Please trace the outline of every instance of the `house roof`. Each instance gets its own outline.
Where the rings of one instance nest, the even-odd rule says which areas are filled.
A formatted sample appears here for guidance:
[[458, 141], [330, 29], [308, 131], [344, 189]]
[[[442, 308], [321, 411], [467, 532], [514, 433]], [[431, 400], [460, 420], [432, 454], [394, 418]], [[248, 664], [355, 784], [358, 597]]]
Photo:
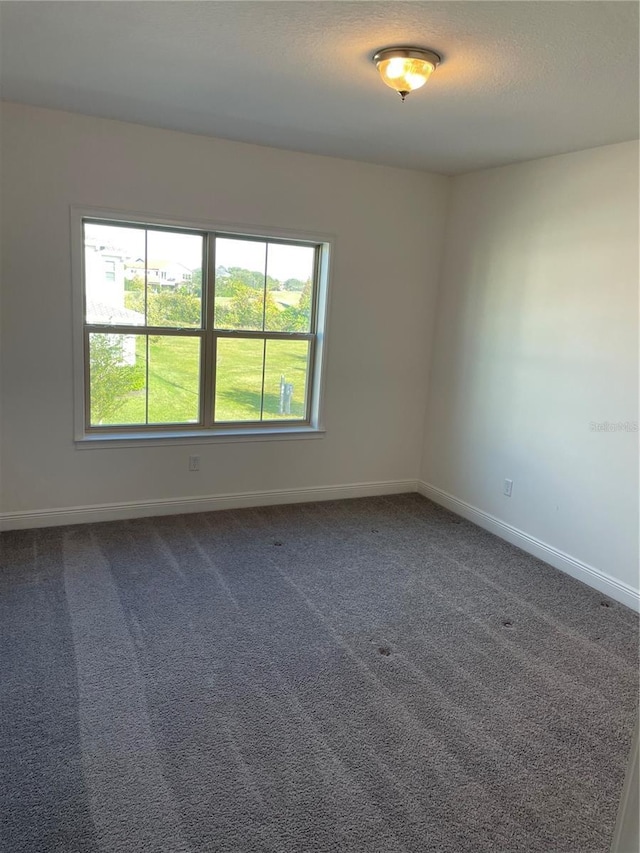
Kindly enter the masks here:
[[[188, 272], [192, 272], [191, 268], [177, 261], [157, 260], [152, 259], [147, 262], [146, 269], [156, 269], [161, 270], [174, 269], [178, 266]], [[136, 259], [135, 261], [125, 261], [125, 267], [132, 269], [145, 269], [144, 261], [140, 259]]]
[[101, 302], [93, 301], [88, 301], [86, 309], [87, 322], [99, 324], [128, 325], [137, 326], [144, 325], [145, 321], [144, 314], [121, 306], [116, 306]]

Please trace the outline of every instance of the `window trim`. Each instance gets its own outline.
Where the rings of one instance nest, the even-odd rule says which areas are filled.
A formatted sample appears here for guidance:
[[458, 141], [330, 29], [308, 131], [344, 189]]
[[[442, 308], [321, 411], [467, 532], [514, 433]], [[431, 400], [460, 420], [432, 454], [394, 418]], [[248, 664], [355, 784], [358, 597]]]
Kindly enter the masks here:
[[[329, 310], [329, 282], [335, 243], [333, 235], [258, 226], [167, 218], [151, 214], [71, 205], [70, 210], [74, 391], [74, 440], [77, 447], [137, 446], [144, 444], [204, 443], [211, 441], [253, 441], [321, 437], [325, 432], [322, 415], [326, 366], [327, 318]], [[316, 285], [312, 310], [312, 329], [315, 320], [316, 332], [301, 333], [231, 330], [214, 330], [213, 325], [213, 300], [203, 293], [203, 305], [206, 315], [203, 327], [176, 330], [169, 327], [158, 327], [158, 334], [188, 334], [202, 339], [201, 369], [208, 365], [212, 375], [215, 356], [214, 343], [221, 337], [257, 337], [262, 340], [299, 338], [312, 340], [307, 388], [309, 420], [284, 420], [235, 423], [168, 425], [123, 425], [110, 427], [106, 430], [87, 427], [88, 390], [89, 374], [87, 365], [89, 330], [104, 331], [104, 326], [94, 328], [85, 322], [84, 263], [83, 221], [91, 219], [143, 228], [168, 228], [189, 233], [195, 231], [203, 234], [203, 261], [208, 262], [206, 278], [215, 274], [214, 252], [208, 252], [207, 243], [213, 233], [238, 238], [318, 245], [316, 256]], [[214, 387], [204, 376], [201, 386], [204, 392], [202, 411], [213, 417]], [[142, 327], [118, 327], [116, 333], [134, 333]]]

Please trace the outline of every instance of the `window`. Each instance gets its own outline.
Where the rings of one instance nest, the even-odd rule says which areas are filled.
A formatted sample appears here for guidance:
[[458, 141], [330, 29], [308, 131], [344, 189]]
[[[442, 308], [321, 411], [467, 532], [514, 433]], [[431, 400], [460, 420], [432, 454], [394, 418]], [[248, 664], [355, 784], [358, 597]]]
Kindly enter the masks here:
[[[82, 267], [82, 381], [83, 422], [78, 438], [136, 438], [169, 437], [195, 433], [201, 435], [310, 432], [319, 430], [319, 387], [326, 295], [328, 242], [261, 236], [80, 216]], [[172, 281], [172, 287], [160, 286], [159, 279]]]

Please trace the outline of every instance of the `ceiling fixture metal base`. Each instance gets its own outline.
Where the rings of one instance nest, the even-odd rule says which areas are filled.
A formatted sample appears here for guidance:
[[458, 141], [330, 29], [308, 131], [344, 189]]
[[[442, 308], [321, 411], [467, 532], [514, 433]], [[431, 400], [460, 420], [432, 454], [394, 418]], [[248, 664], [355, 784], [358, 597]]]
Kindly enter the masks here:
[[394, 58], [417, 59], [426, 61], [432, 64], [436, 68], [442, 61], [441, 56], [432, 50], [414, 47], [402, 46], [390, 47], [382, 49], [376, 52], [373, 57], [373, 61], [376, 65], [385, 60]]

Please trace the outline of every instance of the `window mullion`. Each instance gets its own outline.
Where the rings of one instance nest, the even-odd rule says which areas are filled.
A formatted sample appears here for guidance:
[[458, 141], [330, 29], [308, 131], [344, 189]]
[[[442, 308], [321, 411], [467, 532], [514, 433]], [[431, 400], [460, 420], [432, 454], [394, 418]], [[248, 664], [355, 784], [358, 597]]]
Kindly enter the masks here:
[[86, 326], [85, 327], [83, 346], [84, 374], [84, 408], [85, 430], [91, 428], [91, 386], [90, 363], [90, 333]]
[[149, 344], [150, 340], [148, 333], [145, 338], [145, 422], [148, 426], [149, 420], [149, 368], [150, 348]]
[[267, 279], [268, 261], [269, 243], [266, 241], [265, 246], [264, 280], [263, 295], [262, 329], [264, 332], [266, 324], [266, 311], [267, 289]]
[[265, 337], [263, 341], [263, 358], [262, 369], [261, 392], [261, 399], [260, 418], [260, 422], [264, 421], [263, 420], [264, 406], [264, 392], [266, 361], [266, 348], [267, 338]]
[[173, 327], [128, 325], [85, 324], [85, 329], [91, 333], [130, 335], [174, 336], [183, 337], [187, 336], [197, 337], [201, 337], [203, 333], [202, 328], [186, 327]]
[[320, 296], [320, 289], [319, 285], [320, 277], [320, 265], [321, 257], [320, 248], [318, 245], [315, 250], [314, 264], [312, 284], [311, 312], [310, 317], [310, 331], [314, 333], [313, 337], [315, 338], [315, 334], [317, 330], [318, 310], [318, 304]]
[[203, 406], [203, 423], [205, 427], [212, 427], [214, 420], [215, 394], [215, 380], [216, 341], [214, 334], [215, 288], [215, 234], [211, 232], [206, 235], [205, 244], [206, 259], [203, 266], [204, 280], [205, 331], [204, 350], [204, 367], [201, 378], [201, 391]]
[[314, 367], [316, 363], [316, 337], [315, 334], [309, 342], [308, 357], [306, 375], [306, 389], [305, 410], [306, 414], [310, 413], [312, 400], [314, 380]]
[[314, 333], [300, 332], [287, 333], [286, 332], [246, 330], [218, 329], [215, 336], [227, 338], [281, 340], [285, 341], [290, 340], [311, 340], [316, 337]]
[[144, 314], [145, 326], [149, 326], [148, 303], [148, 233], [145, 227], [144, 238], [144, 263], [145, 267], [144, 282], [144, 292], [145, 296], [144, 301]]

